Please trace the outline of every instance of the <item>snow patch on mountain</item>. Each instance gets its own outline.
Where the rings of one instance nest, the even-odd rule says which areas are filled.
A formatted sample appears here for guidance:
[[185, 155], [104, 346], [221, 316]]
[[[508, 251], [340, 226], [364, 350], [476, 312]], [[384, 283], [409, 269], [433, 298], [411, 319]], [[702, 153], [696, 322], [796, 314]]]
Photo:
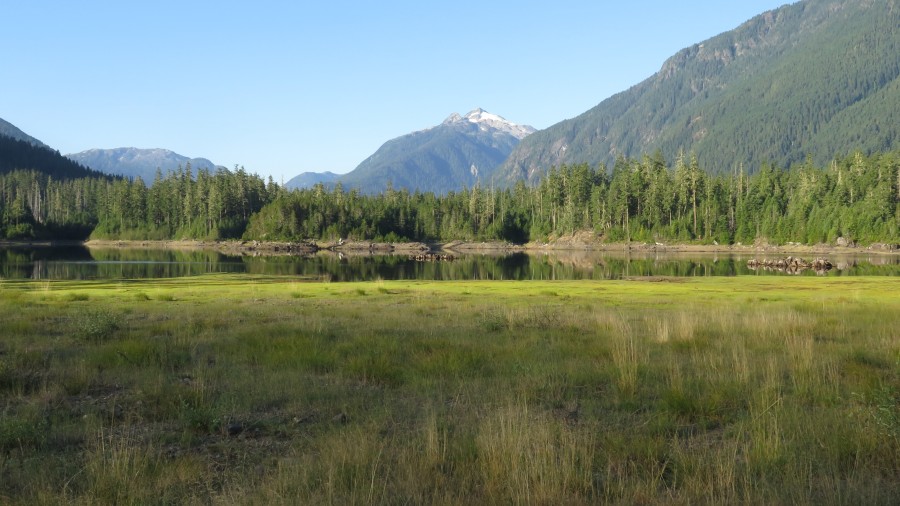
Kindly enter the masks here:
[[509, 121], [498, 115], [490, 113], [480, 108], [477, 108], [462, 116], [457, 113], [452, 114], [441, 124], [448, 125], [464, 122], [472, 123], [478, 125], [481, 131], [496, 130], [511, 135], [520, 140], [537, 130], [529, 125], [520, 125]]

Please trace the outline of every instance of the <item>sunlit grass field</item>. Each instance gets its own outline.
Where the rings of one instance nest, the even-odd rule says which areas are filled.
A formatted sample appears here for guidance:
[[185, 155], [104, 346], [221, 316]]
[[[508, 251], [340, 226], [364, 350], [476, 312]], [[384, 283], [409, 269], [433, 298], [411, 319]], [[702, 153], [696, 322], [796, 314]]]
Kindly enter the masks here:
[[236, 275], [141, 281], [0, 281], [0, 504], [154, 504], [213, 503], [264, 504], [574, 504], [617, 503], [900, 504], [900, 280], [893, 278], [754, 277], [540, 282], [395, 282], [337, 283]]

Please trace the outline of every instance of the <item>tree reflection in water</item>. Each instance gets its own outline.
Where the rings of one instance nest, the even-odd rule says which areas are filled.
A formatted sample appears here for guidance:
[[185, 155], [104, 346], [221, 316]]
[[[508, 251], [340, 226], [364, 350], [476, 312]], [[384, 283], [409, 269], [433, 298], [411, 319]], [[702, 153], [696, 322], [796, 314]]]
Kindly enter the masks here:
[[[532, 253], [455, 255], [452, 261], [418, 261], [405, 255], [342, 255], [326, 252], [305, 256], [232, 256], [209, 250], [160, 250], [135, 248], [89, 249], [81, 247], [0, 248], [0, 277], [7, 279], [134, 279], [194, 276], [212, 273], [241, 273], [284, 276], [296, 276], [335, 281], [402, 280], [528, 280], [615, 279], [634, 277], [661, 276], [689, 277], [699, 276], [780, 275], [777, 271], [751, 270], [747, 264], [753, 256], [748, 254], [704, 254], [690, 253], [565, 251]], [[900, 255], [844, 255], [830, 258], [836, 267], [828, 276], [865, 275], [900, 276]]]

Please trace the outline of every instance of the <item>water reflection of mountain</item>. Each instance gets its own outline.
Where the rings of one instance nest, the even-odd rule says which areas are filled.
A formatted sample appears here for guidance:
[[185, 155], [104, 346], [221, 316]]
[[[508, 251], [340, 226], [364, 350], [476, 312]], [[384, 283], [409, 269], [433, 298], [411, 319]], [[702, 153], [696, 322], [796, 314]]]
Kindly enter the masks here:
[[[598, 280], [651, 276], [684, 276], [779, 275], [775, 273], [750, 270], [746, 264], [753, 254], [704, 254], [690, 253], [562, 251], [500, 255], [493, 252], [468, 254], [454, 257], [453, 261], [420, 262], [403, 255], [343, 255], [327, 251], [307, 256], [233, 256], [207, 250], [162, 250], [115, 248], [90, 250], [78, 247], [0, 249], [0, 277], [8, 279], [133, 279], [193, 276], [211, 273], [243, 273], [264, 275], [293, 276], [334, 281], [387, 280], [539, 280], [593, 279]], [[900, 276], [900, 255], [842, 255], [829, 258], [836, 267], [828, 276], [863, 275]]]

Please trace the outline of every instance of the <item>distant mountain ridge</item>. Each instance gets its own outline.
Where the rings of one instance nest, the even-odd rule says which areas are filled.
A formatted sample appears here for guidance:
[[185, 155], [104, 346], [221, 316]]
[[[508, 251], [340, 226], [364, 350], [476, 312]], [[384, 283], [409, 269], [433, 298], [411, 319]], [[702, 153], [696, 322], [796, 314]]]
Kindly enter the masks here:
[[517, 124], [478, 108], [462, 116], [457, 113], [452, 114], [439, 125], [398, 137], [387, 142], [352, 171], [340, 177], [336, 180], [348, 189], [356, 188], [365, 193], [378, 193], [389, 187], [444, 193], [470, 187], [478, 182], [489, 183], [495, 170], [521, 140], [535, 131], [533, 127]]
[[634, 157], [660, 150], [666, 159], [673, 160], [679, 150], [694, 151], [707, 171], [732, 171], [738, 163], [753, 171], [766, 161], [782, 165], [801, 161], [810, 153], [822, 164], [836, 154], [855, 150], [884, 151], [896, 148], [900, 139], [900, 23], [900, 3], [896, 0], [805, 0], [758, 15], [737, 28], [680, 51], [664, 63], [659, 72], [631, 88], [609, 98], [587, 112], [529, 136], [520, 143], [498, 170], [498, 178], [509, 184], [523, 178], [534, 182], [553, 166], [580, 163], [611, 165], [618, 156]]
[[324, 172], [305, 172], [298, 175], [288, 181], [284, 184], [285, 188], [289, 190], [310, 188], [320, 183], [327, 185], [330, 185], [337, 181], [342, 175], [328, 171]]
[[164, 177], [169, 171], [175, 171], [180, 167], [185, 168], [189, 163], [193, 171], [204, 169], [214, 171], [219, 167], [206, 158], [190, 158], [166, 149], [142, 149], [131, 147], [112, 149], [92, 149], [65, 156], [92, 169], [111, 175], [118, 175], [133, 178], [139, 177], [148, 185], [153, 184], [158, 168]]

